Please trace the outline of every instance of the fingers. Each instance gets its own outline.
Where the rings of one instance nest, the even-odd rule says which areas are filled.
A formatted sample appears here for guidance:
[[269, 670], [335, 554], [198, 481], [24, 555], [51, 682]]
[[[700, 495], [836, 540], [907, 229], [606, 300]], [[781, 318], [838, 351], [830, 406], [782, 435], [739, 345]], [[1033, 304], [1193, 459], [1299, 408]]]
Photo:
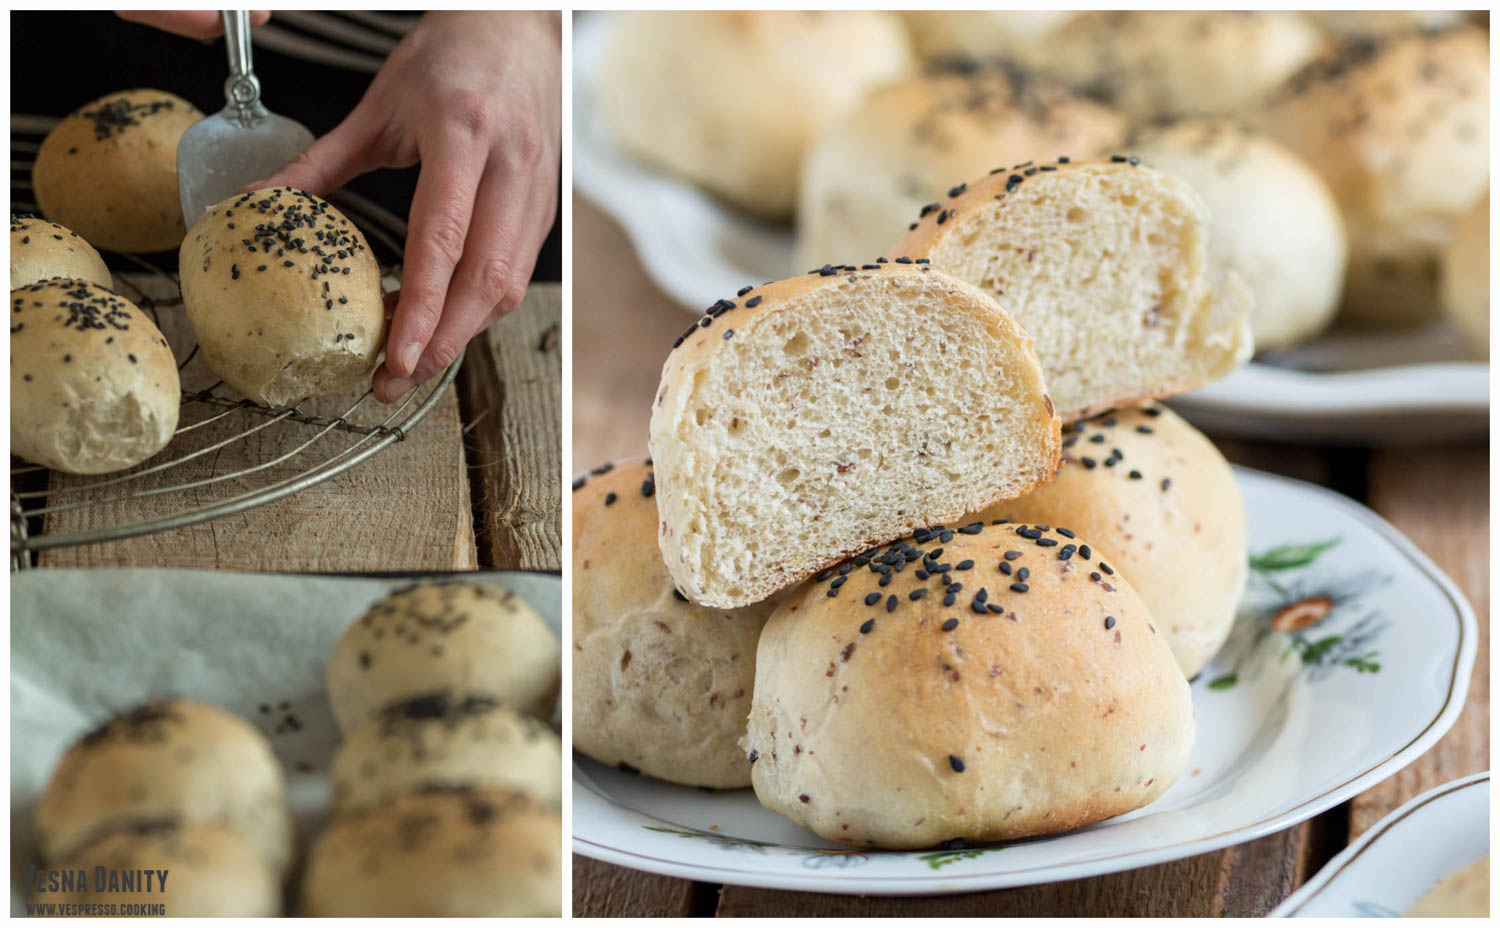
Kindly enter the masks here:
[[483, 154], [473, 150], [475, 143], [459, 134], [440, 137], [433, 150], [422, 152], [422, 164], [412, 202], [400, 299], [388, 335], [385, 368], [397, 378], [410, 378], [443, 313], [453, 272], [464, 254], [484, 162]]
[[[222, 17], [219, 11], [179, 10], [157, 11], [133, 10], [122, 10], [115, 13], [123, 20], [150, 26], [180, 36], [199, 39], [209, 39], [223, 35]], [[270, 11], [263, 10], [250, 12], [250, 22], [253, 27], [262, 25], [270, 19]]]
[[461, 355], [470, 338], [517, 307], [523, 298], [541, 245], [551, 225], [555, 210], [556, 166], [531, 163], [522, 166], [493, 161], [487, 166], [476, 200], [475, 215], [462, 259], [454, 273], [441, 317], [410, 379], [420, 383], [440, 372]]
[[281, 170], [270, 177], [247, 184], [241, 188], [242, 192], [274, 186], [285, 186], [307, 191], [321, 196], [339, 188], [356, 176], [382, 165], [376, 151], [375, 142], [379, 134], [379, 126], [362, 103], [333, 130], [317, 140]]

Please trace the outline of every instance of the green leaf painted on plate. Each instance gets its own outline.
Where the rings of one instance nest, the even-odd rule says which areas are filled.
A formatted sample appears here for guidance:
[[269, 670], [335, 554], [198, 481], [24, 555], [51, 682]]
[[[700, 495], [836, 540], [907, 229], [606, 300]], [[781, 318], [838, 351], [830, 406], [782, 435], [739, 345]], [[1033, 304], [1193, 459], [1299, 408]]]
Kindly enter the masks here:
[[1227, 690], [1232, 688], [1237, 684], [1238, 680], [1237, 674], [1231, 673], [1215, 679], [1208, 684], [1208, 688], [1212, 690]]
[[1319, 555], [1340, 543], [1342, 537], [1335, 537], [1324, 541], [1297, 545], [1286, 545], [1273, 548], [1259, 554], [1252, 554], [1249, 559], [1251, 569], [1263, 572], [1271, 572], [1299, 568], [1312, 564]]
[[1345, 665], [1353, 668], [1360, 673], [1378, 673], [1381, 669], [1381, 664], [1374, 660], [1378, 655], [1379, 651], [1373, 651], [1366, 654], [1349, 658], [1344, 661]]
[[946, 865], [963, 860], [976, 858], [984, 854], [1002, 849], [998, 846], [941, 851], [918, 855], [918, 859], [927, 863], [932, 870], [939, 870]]
[[675, 829], [663, 827], [645, 825], [645, 829], [660, 833], [670, 834], [681, 837], [703, 839], [719, 843], [735, 846], [766, 847], [774, 847], [774, 843], [747, 839], [737, 838], [710, 833]]

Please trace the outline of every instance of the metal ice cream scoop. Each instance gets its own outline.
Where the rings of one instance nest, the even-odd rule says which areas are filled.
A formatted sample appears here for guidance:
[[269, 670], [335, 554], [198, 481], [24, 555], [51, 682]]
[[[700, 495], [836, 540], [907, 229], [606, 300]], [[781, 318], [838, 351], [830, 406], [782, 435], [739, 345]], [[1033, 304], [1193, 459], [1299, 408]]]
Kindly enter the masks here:
[[234, 194], [243, 185], [270, 176], [284, 167], [315, 140], [309, 129], [294, 120], [270, 113], [260, 101], [260, 86], [252, 67], [251, 34], [248, 11], [223, 11], [223, 17], [231, 76], [225, 83], [226, 107], [190, 127], [184, 134], [177, 150], [177, 168], [181, 203], [186, 224], [190, 228], [210, 207]]

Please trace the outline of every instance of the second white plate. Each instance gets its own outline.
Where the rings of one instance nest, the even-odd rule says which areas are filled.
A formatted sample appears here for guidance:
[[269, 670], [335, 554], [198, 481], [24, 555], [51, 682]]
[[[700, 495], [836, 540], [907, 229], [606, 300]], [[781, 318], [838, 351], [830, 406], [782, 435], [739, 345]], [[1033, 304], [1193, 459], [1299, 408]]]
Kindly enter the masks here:
[[[908, 853], [852, 851], [822, 840], [759, 805], [750, 790], [707, 793], [604, 767], [574, 754], [574, 852], [616, 864], [687, 879], [795, 890], [867, 894], [931, 894], [979, 891], [1097, 875], [1199, 854], [1273, 833], [1335, 805], [1403, 768], [1440, 738], [1462, 710], [1476, 650], [1477, 631], [1473, 611], [1452, 583], [1415, 547], [1375, 514], [1335, 492], [1284, 478], [1237, 468], [1249, 515], [1252, 576], [1231, 641], [1192, 686], [1199, 731], [1187, 772], [1161, 799], [1146, 808], [1063, 836], [981, 847]], [[1332, 609], [1313, 623], [1290, 629], [1273, 620], [1283, 605], [1325, 596]]]

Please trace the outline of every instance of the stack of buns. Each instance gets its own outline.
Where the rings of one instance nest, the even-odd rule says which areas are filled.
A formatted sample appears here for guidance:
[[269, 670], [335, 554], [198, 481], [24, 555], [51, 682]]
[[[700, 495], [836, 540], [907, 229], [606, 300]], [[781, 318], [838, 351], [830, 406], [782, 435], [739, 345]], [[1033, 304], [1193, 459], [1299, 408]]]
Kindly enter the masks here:
[[[1203, 201], [1184, 183], [1123, 156], [1100, 161], [1027, 161], [973, 178], [927, 209], [887, 257], [859, 265], [830, 265], [718, 301], [675, 342], [653, 401], [649, 459], [593, 471], [574, 486], [575, 749], [607, 764], [684, 784], [740, 786], [746, 767], [723, 764], [723, 748], [736, 733], [759, 802], [825, 838], [860, 848], [915, 848], [1056, 834], [1150, 804], [1182, 775], [1195, 737], [1189, 682], [1225, 641], [1246, 577], [1244, 506], [1228, 464], [1205, 437], [1151, 400], [1217, 379], [1249, 355], [1249, 294], [1232, 269], [1210, 260], [1212, 232]], [[754, 660], [740, 654], [758, 630]], [[700, 732], [709, 743], [683, 749]]]
[[[883, 71], [868, 62], [886, 42], [848, 24], [823, 32], [786, 14], [731, 14], [723, 23], [686, 13], [614, 14], [611, 44], [596, 84], [607, 126], [625, 151], [714, 192], [749, 216], [795, 223], [797, 266], [833, 265], [886, 249], [923, 204], [938, 203], [955, 182], [993, 166], [1072, 155], [1081, 159], [1110, 154], [1125, 138], [1133, 154], [1195, 186], [1216, 217], [1212, 265], [1234, 270], [1258, 299], [1252, 326], [1263, 350], [1294, 348], [1339, 322], [1350, 327], [1410, 327], [1448, 317], [1473, 344], [1489, 311], [1470, 300], [1456, 313], [1442, 263], [1464, 217], [1488, 190], [1488, 34], [1463, 13], [1451, 11], [1213, 11], [917, 11], [900, 14], [923, 74], [889, 50]], [[688, 96], [662, 93], [663, 71], [687, 88]], [[682, 76], [683, 66], [709, 70], [700, 81]], [[828, 76], [835, 61], [848, 77]]]
[[76, 742], [60, 760], [36, 810], [37, 835], [43, 860], [50, 867], [94, 874], [96, 868], [169, 870], [170, 878], [158, 891], [122, 895], [94, 883], [54, 901], [86, 904], [140, 902], [160, 903], [173, 916], [277, 916], [281, 909], [281, 886], [293, 859], [293, 832], [282, 770], [264, 736], [246, 720], [209, 705], [174, 699], [143, 705], [114, 717]]
[[558, 645], [544, 622], [519, 596], [474, 582], [423, 583], [385, 597], [354, 622], [337, 644], [327, 664], [327, 693], [345, 739], [333, 761], [334, 819], [312, 846], [302, 888], [303, 914], [314, 916], [555, 916], [561, 913], [561, 742], [545, 721], [553, 715], [560, 681]]

